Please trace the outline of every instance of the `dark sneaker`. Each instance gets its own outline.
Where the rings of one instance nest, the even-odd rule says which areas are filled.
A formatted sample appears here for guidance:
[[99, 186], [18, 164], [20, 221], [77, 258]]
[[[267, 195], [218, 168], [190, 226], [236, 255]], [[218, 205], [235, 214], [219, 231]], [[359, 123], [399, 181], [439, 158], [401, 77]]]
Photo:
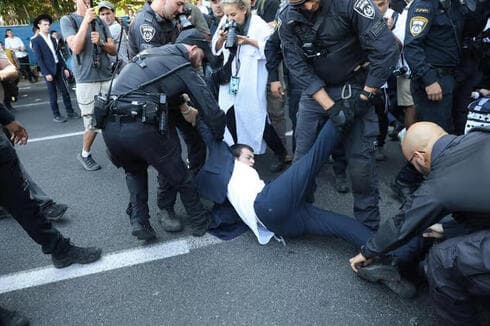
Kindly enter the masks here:
[[410, 299], [415, 297], [417, 293], [417, 290], [414, 284], [403, 278], [398, 281], [395, 281], [381, 280], [381, 283], [388, 287], [391, 291], [395, 293], [401, 297], [406, 299]]
[[77, 154], [77, 156], [78, 159], [81, 163], [84, 168], [88, 171], [94, 171], [102, 168], [100, 166], [92, 157], [92, 155], [89, 155], [89, 156], [85, 158], [81, 156], [81, 153]]
[[350, 191], [350, 189], [347, 182], [347, 178], [344, 176], [336, 176], [335, 179], [335, 188], [337, 192], [342, 193], [346, 193]]
[[405, 202], [414, 190], [410, 185], [401, 182], [396, 179], [389, 185], [392, 190], [396, 198], [401, 202]]
[[53, 121], [59, 123], [63, 123], [67, 121], [66, 118], [59, 116], [55, 116], [53, 119]]
[[71, 113], [67, 113], [67, 117], [71, 119], [77, 119], [81, 118], [81, 115], [79, 113], [75, 112], [69, 112]]
[[376, 262], [367, 266], [359, 268], [358, 276], [370, 282], [375, 283], [379, 282], [385, 285], [392, 291], [397, 294], [401, 297], [406, 298], [413, 298], [416, 294], [416, 289], [414, 285], [408, 281], [402, 278], [396, 266], [388, 263]]
[[0, 307], [0, 325], [5, 326], [24, 326], [29, 325], [29, 320], [17, 311], [11, 311]]
[[57, 221], [61, 219], [64, 215], [68, 207], [67, 205], [63, 204], [52, 203], [51, 205], [47, 207], [42, 210], [43, 215], [49, 220], [52, 221]]
[[82, 264], [88, 264], [96, 261], [100, 259], [102, 250], [100, 248], [92, 247], [79, 247], [69, 244], [67, 248], [63, 252], [56, 254], [52, 254], [52, 259], [53, 263], [56, 268], [62, 268], [67, 267], [75, 263]]
[[181, 220], [177, 217], [176, 216], [175, 212], [173, 209], [169, 210], [163, 209], [165, 210], [159, 210], [158, 214], [159, 221], [162, 226], [163, 229], [167, 232], [179, 232], [183, 230], [183, 225]]
[[156, 234], [149, 222], [143, 223], [144, 224], [137, 222], [132, 222], [132, 235], [136, 237], [140, 240], [150, 240], [155, 238]]

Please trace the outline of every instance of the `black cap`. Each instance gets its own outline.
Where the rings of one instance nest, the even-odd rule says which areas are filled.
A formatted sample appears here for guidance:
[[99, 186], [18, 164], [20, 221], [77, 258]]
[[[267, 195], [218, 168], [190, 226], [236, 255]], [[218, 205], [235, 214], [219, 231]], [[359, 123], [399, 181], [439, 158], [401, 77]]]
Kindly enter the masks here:
[[189, 29], [181, 31], [177, 38], [175, 43], [180, 43], [190, 45], [195, 45], [202, 49], [205, 55], [206, 59], [211, 66], [215, 66], [217, 59], [212, 53], [209, 41], [205, 39], [202, 33], [193, 27], [192, 29]]
[[37, 25], [39, 24], [41, 20], [48, 20], [51, 25], [53, 21], [51, 16], [47, 14], [41, 14], [34, 19], [33, 24], [33, 28], [34, 26], [37, 30], [38, 26]]

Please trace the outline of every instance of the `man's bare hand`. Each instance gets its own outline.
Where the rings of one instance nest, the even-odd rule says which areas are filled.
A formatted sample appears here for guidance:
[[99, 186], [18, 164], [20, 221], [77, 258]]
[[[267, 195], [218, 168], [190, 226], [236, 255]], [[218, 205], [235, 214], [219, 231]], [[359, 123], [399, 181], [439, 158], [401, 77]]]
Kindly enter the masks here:
[[482, 96], [490, 96], [490, 90], [486, 89], [480, 89], [479, 92]]
[[395, 24], [394, 20], [392, 19], [394, 18], [389, 17], [386, 19], [385, 20], [387, 26], [390, 30], [393, 29], [393, 28]]
[[443, 97], [442, 90], [442, 89], [439, 83], [437, 82], [425, 87], [426, 93], [429, 100], [434, 101], [441, 101]]
[[11, 140], [16, 144], [22, 145], [26, 144], [28, 139], [28, 135], [26, 130], [18, 121], [14, 121], [4, 126], [10, 131], [11, 135]]
[[97, 16], [96, 13], [95, 8], [87, 8], [86, 11], [82, 24], [84, 22], [88, 24], [89, 24], [94, 20], [95, 20]]
[[272, 96], [276, 97], [277, 98], [282, 99], [282, 97], [284, 94], [282, 87], [282, 85], [280, 81], [274, 81], [270, 83], [270, 88]]
[[190, 106], [186, 106], [189, 108], [185, 111], [181, 111], [182, 114], [185, 120], [193, 126], [195, 127], [198, 114], [198, 110]]
[[100, 36], [98, 32], [91, 32], [91, 43], [94, 44], [98, 44], [100, 40]]
[[45, 76], [46, 80], [51, 82], [52, 80], [53, 82], [53, 76], [50, 74], [49, 74]]
[[70, 71], [68, 69], [64, 69], [64, 73], [66, 78], [69, 78], [70, 76]]
[[366, 266], [372, 263], [373, 260], [371, 259], [366, 259], [360, 252], [358, 255], [354, 257], [349, 260], [351, 267], [353, 270], [353, 271], [357, 273], [359, 271], [359, 267], [364, 266]]
[[433, 238], [440, 239], [444, 237], [444, 230], [442, 224], [438, 223], [436, 223], [428, 228], [422, 235], [427, 238]]

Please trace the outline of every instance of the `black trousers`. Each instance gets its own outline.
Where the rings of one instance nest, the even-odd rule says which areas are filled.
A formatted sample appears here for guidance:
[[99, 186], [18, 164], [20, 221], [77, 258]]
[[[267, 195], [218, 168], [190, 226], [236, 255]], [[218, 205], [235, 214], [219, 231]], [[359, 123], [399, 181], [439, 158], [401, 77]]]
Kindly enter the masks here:
[[69, 239], [63, 237], [59, 231], [41, 214], [41, 210], [37, 202], [31, 199], [28, 182], [23, 175], [18, 157], [12, 145], [3, 132], [0, 132], [0, 205], [6, 208], [32, 239], [42, 247], [42, 251], [46, 254], [58, 253], [64, 251], [66, 247], [69, 243]]
[[[169, 110], [169, 123], [172, 129], [176, 127], [179, 131], [181, 136], [187, 147], [190, 174], [195, 175], [200, 169], [205, 162], [206, 158], [206, 146], [201, 137], [195, 128], [185, 120], [178, 110]], [[157, 178], [158, 183], [157, 194], [157, 204], [160, 209], [173, 210], [177, 198], [177, 194], [187, 190], [173, 186], [166, 180], [165, 176], [159, 174]], [[181, 200], [184, 201], [187, 196], [181, 194]], [[194, 209], [186, 210], [191, 216]]]
[[34, 81], [37, 79], [36, 78], [32, 72], [30, 67], [30, 63], [29, 58], [30, 57], [26, 56], [22, 58], [18, 58], [18, 59], [20, 66], [20, 70], [21, 72], [25, 77], [27, 79], [30, 81]]
[[111, 119], [103, 130], [103, 134], [112, 162], [118, 167], [123, 167], [126, 173], [126, 181], [130, 195], [131, 210], [130, 217], [131, 222], [145, 223], [149, 220], [148, 195], [148, 175], [147, 170], [150, 165], [156, 169], [160, 177], [164, 178], [167, 183], [179, 191], [184, 205], [191, 218], [191, 225], [197, 226], [207, 221], [208, 213], [203, 206], [192, 182], [192, 177], [181, 157], [181, 149], [175, 129], [169, 129], [169, 137], [165, 138], [159, 134], [155, 126], [143, 123], [139, 120], [130, 119], [125, 121]]
[[490, 266], [489, 262], [490, 252], [490, 230], [487, 229], [447, 240], [432, 248], [426, 260], [425, 270], [429, 284], [430, 296], [434, 302], [437, 315], [437, 323], [444, 326], [455, 325], [479, 325], [478, 315], [474, 304], [476, 299], [481, 297], [490, 298]]

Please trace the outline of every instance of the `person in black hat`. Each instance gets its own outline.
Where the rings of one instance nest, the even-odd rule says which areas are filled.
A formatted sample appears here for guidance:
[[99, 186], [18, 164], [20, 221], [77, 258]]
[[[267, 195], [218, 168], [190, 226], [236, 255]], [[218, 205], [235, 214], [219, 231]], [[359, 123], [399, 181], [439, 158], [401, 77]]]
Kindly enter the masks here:
[[33, 22], [34, 27], [39, 29], [39, 35], [31, 40], [32, 48], [37, 58], [38, 64], [45, 79], [49, 94], [50, 103], [54, 122], [66, 122], [65, 118], [61, 116], [57, 102], [58, 98], [57, 93], [58, 88], [61, 92], [68, 118], [80, 118], [80, 115], [74, 111], [71, 103], [71, 99], [65, 83], [64, 79], [69, 77], [70, 73], [57, 46], [56, 40], [49, 35], [49, 30], [52, 23], [52, 17], [46, 14], [40, 14]]
[[[179, 194], [189, 216], [193, 235], [202, 236], [207, 230], [209, 222], [209, 212], [203, 207], [192, 181], [192, 175], [181, 158], [181, 149], [175, 127], [175, 121], [178, 116], [183, 116], [189, 123], [195, 123], [195, 112], [190, 108], [182, 94], [186, 93], [199, 111], [201, 117], [210, 125], [215, 139], [222, 139], [224, 130], [224, 114], [220, 109], [203, 80], [194, 69], [212, 57], [208, 43], [197, 30], [189, 30], [183, 32], [177, 41], [182, 43], [147, 49], [138, 54], [120, 73], [111, 92], [116, 99], [112, 98], [112, 108], [102, 133], [114, 165], [125, 170], [127, 184], [130, 195], [130, 207], [128, 211], [133, 235], [142, 240], [148, 240], [155, 237], [155, 232], [149, 222], [147, 169], [150, 164], [158, 171], [160, 177], [169, 188], [168, 193]], [[173, 204], [174, 197], [164, 199]]]

